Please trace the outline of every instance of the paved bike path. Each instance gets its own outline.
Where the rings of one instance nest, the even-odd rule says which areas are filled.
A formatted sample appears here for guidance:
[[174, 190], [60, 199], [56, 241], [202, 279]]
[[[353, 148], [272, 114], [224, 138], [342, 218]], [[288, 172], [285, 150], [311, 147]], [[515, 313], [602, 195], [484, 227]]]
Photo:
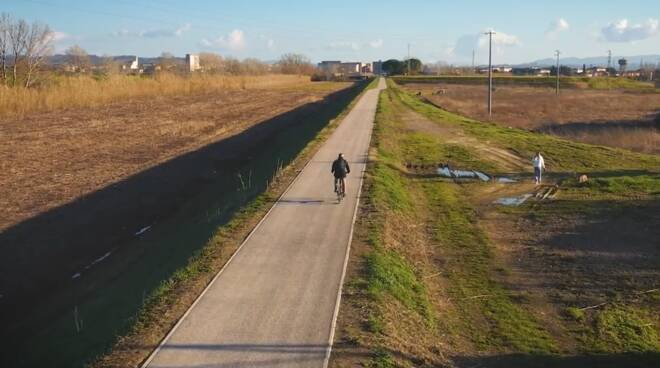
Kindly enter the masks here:
[[[366, 91], [343, 121], [306, 166], [289, 189], [275, 205], [220, 273], [144, 365], [150, 367], [322, 367], [326, 362], [333, 333], [340, 288], [342, 283], [362, 175], [365, 167], [379, 91], [386, 86], [382, 77], [377, 88]], [[339, 152], [343, 152], [351, 167], [347, 182], [347, 196], [339, 205], [332, 191], [333, 180], [330, 172], [331, 164]]]

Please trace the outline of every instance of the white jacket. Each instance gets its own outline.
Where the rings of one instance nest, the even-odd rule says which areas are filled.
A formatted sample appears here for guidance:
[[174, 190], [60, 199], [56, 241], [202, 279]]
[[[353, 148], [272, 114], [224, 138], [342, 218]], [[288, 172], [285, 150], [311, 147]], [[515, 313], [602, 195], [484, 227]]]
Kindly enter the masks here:
[[545, 166], [543, 157], [540, 155], [538, 156], [534, 156], [533, 160], [533, 164], [534, 168], [538, 168], [545, 169]]

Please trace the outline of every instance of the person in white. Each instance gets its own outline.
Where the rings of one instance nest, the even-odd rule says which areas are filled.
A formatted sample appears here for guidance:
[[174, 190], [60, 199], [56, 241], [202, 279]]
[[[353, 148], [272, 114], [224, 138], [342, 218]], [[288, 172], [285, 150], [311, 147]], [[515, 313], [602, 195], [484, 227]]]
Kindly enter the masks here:
[[534, 175], [535, 184], [541, 184], [542, 172], [545, 168], [544, 158], [542, 156], [540, 152], [537, 152], [533, 159]]

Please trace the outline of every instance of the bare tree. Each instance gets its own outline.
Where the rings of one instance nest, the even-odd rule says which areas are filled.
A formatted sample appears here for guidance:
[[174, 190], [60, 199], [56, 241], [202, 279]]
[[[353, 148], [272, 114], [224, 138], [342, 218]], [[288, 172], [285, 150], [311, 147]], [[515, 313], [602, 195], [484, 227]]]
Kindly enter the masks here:
[[67, 57], [67, 61], [74, 71], [81, 71], [90, 66], [90, 59], [88, 53], [83, 48], [78, 45], [73, 45], [66, 50], [65, 53]]
[[10, 16], [6, 13], [2, 13], [0, 16], [0, 77], [2, 84], [7, 85], [7, 63], [8, 51], [10, 47], [9, 42], [9, 29], [11, 22]]
[[18, 70], [21, 59], [25, 52], [26, 46], [25, 40], [29, 30], [29, 26], [26, 21], [21, 19], [16, 23], [10, 23], [8, 31], [8, 36], [13, 58], [12, 71], [12, 85], [16, 85], [18, 78]]
[[200, 53], [199, 56], [200, 61], [200, 65], [205, 71], [214, 72], [220, 72], [223, 67], [223, 59], [220, 55], [206, 52], [207, 53]]
[[281, 56], [280, 60], [278, 62], [278, 66], [281, 73], [286, 74], [309, 74], [313, 73], [315, 68], [307, 57], [301, 54], [288, 53]]
[[159, 58], [159, 62], [163, 70], [168, 70], [173, 68], [176, 67], [177, 63], [175, 56], [170, 52], [162, 52]]
[[33, 80], [35, 74], [43, 64], [52, 51], [53, 33], [49, 26], [45, 24], [37, 22], [34, 22], [27, 33], [25, 41], [25, 61], [26, 67], [24, 87], [29, 87]]
[[101, 63], [103, 69], [106, 75], [113, 75], [119, 72], [120, 66], [118, 62], [111, 56], [106, 54], [102, 56]]

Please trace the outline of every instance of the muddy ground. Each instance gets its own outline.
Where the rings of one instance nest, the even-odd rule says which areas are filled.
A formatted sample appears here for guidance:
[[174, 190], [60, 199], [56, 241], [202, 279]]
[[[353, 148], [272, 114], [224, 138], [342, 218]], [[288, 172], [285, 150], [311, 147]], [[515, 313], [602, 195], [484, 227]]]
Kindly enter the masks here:
[[[587, 143], [607, 145], [648, 153], [660, 153], [660, 94], [641, 91], [617, 90], [563, 89], [558, 98], [553, 88], [517, 86], [494, 86], [492, 121], [500, 125], [540, 131]], [[487, 97], [487, 87], [483, 86], [448, 84], [406, 84], [405, 89], [415, 92], [420, 92], [435, 104], [447, 110], [482, 121], [488, 121], [486, 105]]]

